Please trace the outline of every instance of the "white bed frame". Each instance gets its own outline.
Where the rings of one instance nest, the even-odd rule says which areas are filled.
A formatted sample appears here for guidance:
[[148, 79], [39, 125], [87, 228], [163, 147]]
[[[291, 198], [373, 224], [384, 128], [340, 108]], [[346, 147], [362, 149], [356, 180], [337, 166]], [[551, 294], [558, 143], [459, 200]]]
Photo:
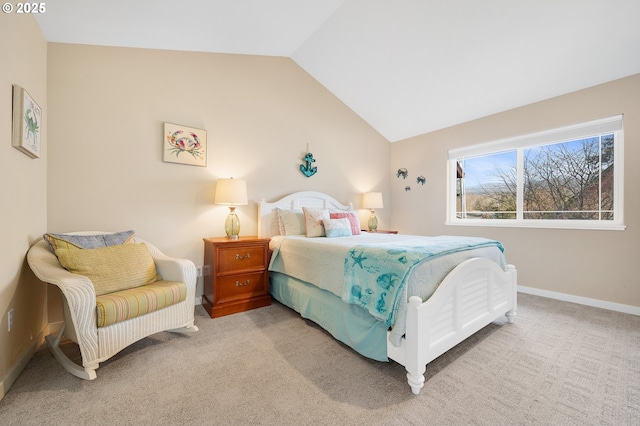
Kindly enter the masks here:
[[[399, 347], [394, 347], [387, 338], [387, 356], [406, 367], [408, 382], [414, 394], [418, 395], [425, 382], [424, 374], [427, 364], [492, 322], [505, 315], [510, 324], [515, 320], [517, 304], [517, 273], [514, 265], [508, 265], [505, 271], [493, 261], [481, 258], [472, 258], [461, 263], [449, 273], [432, 296], [424, 303], [417, 295], [409, 298], [406, 321], [406, 333]], [[273, 212], [275, 208], [287, 209], [307, 207], [346, 209], [351, 208], [320, 192], [306, 191], [292, 194], [272, 203], [262, 200], [259, 205], [258, 214], [258, 236], [268, 238], [279, 234], [277, 220]]]

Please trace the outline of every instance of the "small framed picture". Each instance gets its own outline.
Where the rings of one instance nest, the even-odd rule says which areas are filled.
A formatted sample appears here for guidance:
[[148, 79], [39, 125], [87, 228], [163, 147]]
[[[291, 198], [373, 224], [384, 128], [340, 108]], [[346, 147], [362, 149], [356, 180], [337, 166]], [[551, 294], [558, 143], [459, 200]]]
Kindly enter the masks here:
[[13, 101], [12, 146], [20, 150], [27, 155], [33, 158], [40, 158], [41, 139], [42, 111], [40, 107], [25, 89], [17, 85], [13, 85]]
[[193, 128], [169, 123], [164, 123], [163, 161], [167, 162], [206, 167], [207, 147], [207, 134], [206, 130]]

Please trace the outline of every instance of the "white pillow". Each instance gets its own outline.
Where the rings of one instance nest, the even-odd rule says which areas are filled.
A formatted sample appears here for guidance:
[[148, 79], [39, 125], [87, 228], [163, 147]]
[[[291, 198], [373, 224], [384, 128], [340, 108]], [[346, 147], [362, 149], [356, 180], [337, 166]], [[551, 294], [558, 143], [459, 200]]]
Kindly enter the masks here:
[[306, 228], [306, 237], [322, 237], [326, 236], [323, 221], [324, 219], [330, 220], [330, 214], [328, 209], [319, 209], [315, 208], [303, 207], [304, 216]]
[[302, 210], [296, 209], [282, 209], [276, 208], [275, 211], [278, 221], [279, 230], [281, 235], [303, 235], [306, 233], [305, 228], [305, 218]]
[[352, 234], [351, 221], [347, 218], [341, 218], [337, 219], [331, 219], [323, 221], [325, 232], [327, 237], [338, 237], [351, 236]]

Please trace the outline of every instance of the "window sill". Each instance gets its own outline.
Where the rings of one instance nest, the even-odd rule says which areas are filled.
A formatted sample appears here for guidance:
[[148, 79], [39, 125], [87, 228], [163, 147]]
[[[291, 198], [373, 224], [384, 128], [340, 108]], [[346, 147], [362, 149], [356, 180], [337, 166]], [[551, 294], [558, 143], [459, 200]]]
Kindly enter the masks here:
[[552, 229], [565, 229], [588, 230], [625, 231], [627, 225], [617, 224], [609, 224], [597, 223], [597, 224], [574, 221], [546, 221], [542, 222], [507, 220], [493, 220], [489, 219], [483, 220], [472, 220], [448, 221], [444, 222], [446, 226], [463, 226], [486, 227], [521, 228]]

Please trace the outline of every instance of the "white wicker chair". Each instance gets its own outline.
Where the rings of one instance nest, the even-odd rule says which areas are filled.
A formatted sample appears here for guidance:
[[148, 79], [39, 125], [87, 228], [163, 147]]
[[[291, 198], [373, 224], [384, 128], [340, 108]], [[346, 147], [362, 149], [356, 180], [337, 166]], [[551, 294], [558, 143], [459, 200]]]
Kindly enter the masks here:
[[[99, 363], [108, 359], [126, 347], [143, 338], [161, 331], [194, 332], [198, 330], [194, 323], [194, 305], [197, 274], [195, 265], [190, 260], [171, 258], [165, 255], [152, 245], [141, 239], [135, 237], [134, 243], [145, 242], [154, 260], [157, 270], [165, 280], [182, 281], [187, 285], [187, 295], [184, 301], [144, 315], [105, 327], [97, 327], [96, 310], [96, 296], [92, 282], [86, 277], [69, 272], [61, 266], [56, 256], [50, 249], [47, 242], [41, 239], [31, 247], [27, 255], [28, 264], [38, 278], [44, 282], [56, 285], [62, 290], [65, 323], [58, 333], [45, 337], [54, 356], [67, 371], [80, 378], [87, 380], [94, 380]], [[63, 335], [78, 344], [82, 359], [82, 367], [71, 361], [58, 346]], [[90, 235], [105, 234], [105, 232], [77, 232], [76, 235]]]

